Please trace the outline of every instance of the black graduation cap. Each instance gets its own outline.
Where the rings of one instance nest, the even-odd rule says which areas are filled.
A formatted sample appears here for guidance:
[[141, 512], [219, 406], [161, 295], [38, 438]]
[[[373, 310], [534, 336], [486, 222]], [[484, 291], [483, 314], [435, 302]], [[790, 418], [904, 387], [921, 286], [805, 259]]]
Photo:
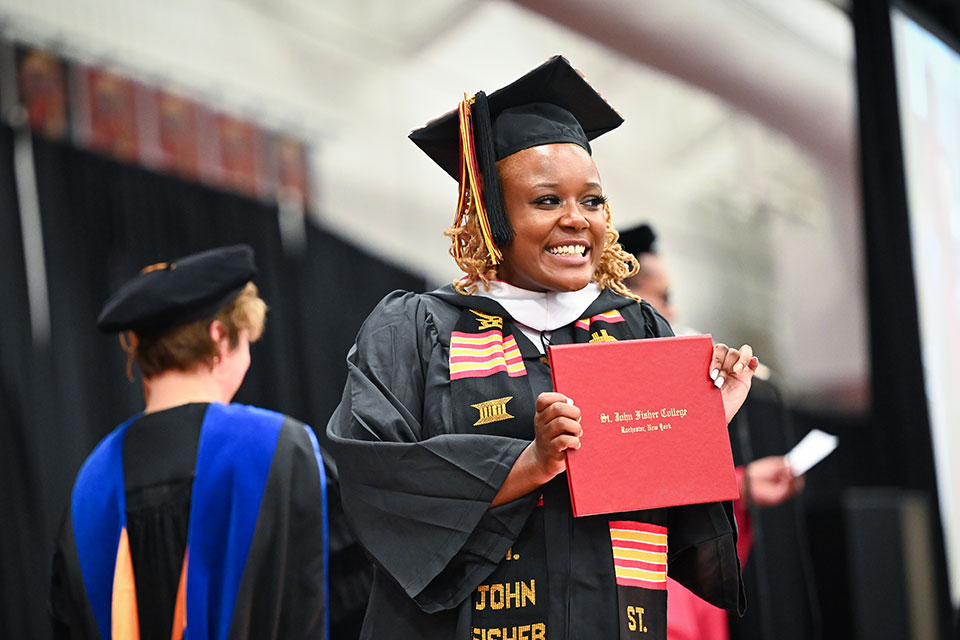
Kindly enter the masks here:
[[638, 226], [620, 232], [618, 241], [624, 250], [634, 255], [638, 255], [644, 253], [655, 253], [654, 245], [656, 241], [656, 235], [650, 225], [645, 223]]
[[117, 290], [106, 303], [97, 320], [97, 328], [106, 333], [129, 331], [160, 331], [191, 323], [214, 314], [235, 297], [256, 274], [253, 248], [244, 244], [217, 248], [190, 255], [168, 263], [160, 263], [146, 267], [140, 273]]
[[496, 265], [499, 261], [499, 253], [495, 248], [507, 246], [513, 236], [506, 218], [495, 162], [524, 149], [544, 144], [574, 143], [591, 152], [589, 141], [623, 124], [622, 118], [564, 57], [554, 56], [538, 67], [506, 86], [487, 95], [482, 91], [464, 100], [459, 107], [411, 133], [409, 138], [448, 173], [460, 181], [461, 201], [455, 225], [459, 225], [465, 213], [465, 194], [483, 193], [478, 213], [487, 246]]

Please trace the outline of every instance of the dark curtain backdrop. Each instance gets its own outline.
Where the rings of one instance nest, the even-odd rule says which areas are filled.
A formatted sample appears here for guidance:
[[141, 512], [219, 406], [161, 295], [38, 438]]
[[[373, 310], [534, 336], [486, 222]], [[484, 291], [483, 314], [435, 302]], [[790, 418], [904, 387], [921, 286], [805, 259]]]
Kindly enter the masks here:
[[0, 601], [3, 613], [1, 633], [5, 638], [26, 638], [36, 635], [36, 625], [45, 608], [48, 543], [43, 538], [50, 530], [45, 504], [49, 463], [44, 458], [44, 447], [34, 430], [32, 415], [47, 417], [45, 402], [50, 394], [38, 390], [39, 368], [43, 355], [32, 351], [25, 275], [12, 160], [12, 134], [7, 128], [0, 128], [0, 264], [0, 483], [0, 511], [3, 515], [0, 530]]
[[[364, 318], [383, 295], [396, 288], [423, 291], [424, 279], [386, 263], [310, 224], [306, 229], [306, 249], [298, 253], [284, 251], [276, 207], [119, 163], [63, 144], [35, 138], [33, 144], [45, 249], [51, 321], [50, 345], [34, 345], [31, 339], [16, 188], [12, 165], [14, 135], [6, 128], [0, 129], [0, 374], [0, 472], [3, 525], [0, 529], [2, 619], [0, 638], [47, 638], [47, 587], [53, 540], [78, 467], [99, 440], [117, 424], [142, 407], [141, 385], [126, 380], [126, 357], [115, 338], [96, 333], [95, 318], [108, 295], [145, 265], [219, 245], [244, 242], [254, 246], [259, 273], [256, 281], [270, 308], [265, 337], [252, 347], [252, 366], [235, 400], [287, 413], [312, 425], [323, 443], [325, 424], [340, 398], [346, 371], [344, 358]], [[362, 590], [362, 579], [337, 578], [363, 571], [362, 556], [342, 537], [333, 543], [334, 598], [344, 589]], [[349, 629], [357, 620], [344, 619], [355, 603], [334, 612], [335, 629]]]
[[915, 490], [924, 495], [931, 514], [931, 541], [939, 626], [944, 637], [952, 637], [950, 604], [931, 435], [927, 410], [911, 254], [910, 231], [900, 135], [900, 123], [890, 21], [891, 4], [920, 11], [949, 33], [960, 34], [960, 2], [956, 0], [916, 0], [901, 3], [888, 0], [852, 0], [851, 9], [855, 42], [864, 238], [871, 353], [872, 403], [870, 414], [862, 428], [848, 428], [841, 435], [844, 439], [833, 468], [834, 492], [814, 493], [818, 508], [811, 515], [811, 535], [823, 593], [825, 637], [850, 638], [856, 630], [848, 588], [858, 577], [834, 572], [836, 579], [830, 582], [831, 566], [850, 557], [844, 550], [849, 516], [837, 498], [844, 488], [868, 486]]

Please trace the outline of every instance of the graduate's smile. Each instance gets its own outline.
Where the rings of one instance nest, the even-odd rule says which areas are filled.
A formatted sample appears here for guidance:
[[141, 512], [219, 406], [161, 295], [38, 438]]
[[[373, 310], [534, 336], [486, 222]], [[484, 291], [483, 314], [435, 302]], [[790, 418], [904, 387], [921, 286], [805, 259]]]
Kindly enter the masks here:
[[574, 264], [579, 264], [586, 260], [590, 249], [588, 241], [579, 239], [575, 240], [567, 240], [551, 244], [546, 249], [547, 253], [560, 259], [565, 263]]
[[591, 281], [602, 252], [606, 229], [606, 220], [603, 205], [605, 201], [595, 165], [586, 150], [576, 144], [549, 144], [526, 149], [505, 158], [500, 164], [501, 181], [508, 219], [514, 232], [514, 239], [503, 251], [504, 261], [498, 271], [499, 278], [521, 288], [536, 291], [572, 291], [581, 289]]

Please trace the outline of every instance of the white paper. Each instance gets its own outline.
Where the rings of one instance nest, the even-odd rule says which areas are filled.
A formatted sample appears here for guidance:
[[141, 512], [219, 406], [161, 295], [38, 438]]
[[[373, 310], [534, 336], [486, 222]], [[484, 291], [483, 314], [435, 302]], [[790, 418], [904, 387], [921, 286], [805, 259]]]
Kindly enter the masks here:
[[786, 456], [794, 476], [802, 475], [836, 449], [838, 441], [837, 436], [826, 433], [818, 429], [812, 429]]

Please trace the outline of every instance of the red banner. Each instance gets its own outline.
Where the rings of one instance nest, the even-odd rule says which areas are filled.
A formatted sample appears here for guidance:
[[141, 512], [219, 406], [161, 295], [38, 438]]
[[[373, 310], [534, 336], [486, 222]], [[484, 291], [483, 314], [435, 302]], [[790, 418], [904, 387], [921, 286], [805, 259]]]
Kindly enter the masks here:
[[68, 131], [68, 108], [66, 74], [64, 62], [53, 54], [37, 49], [23, 49], [18, 52], [17, 58], [19, 93], [20, 102], [27, 111], [29, 126], [35, 131], [45, 136], [58, 139], [66, 136]]
[[100, 69], [77, 65], [74, 70], [77, 83], [76, 127], [78, 140], [89, 149], [110, 155], [126, 161], [134, 161], [138, 159], [139, 144], [136, 101], [137, 86], [135, 82], [122, 76]]
[[19, 101], [26, 111], [30, 127], [46, 137], [63, 138], [72, 132], [74, 141], [81, 147], [153, 169], [264, 200], [280, 200], [309, 208], [310, 180], [306, 147], [303, 142], [286, 135], [268, 132], [250, 120], [207, 108], [195, 101], [163, 88], [147, 86], [121, 74], [96, 67], [66, 60], [38, 48], [16, 47], [16, 58]]

